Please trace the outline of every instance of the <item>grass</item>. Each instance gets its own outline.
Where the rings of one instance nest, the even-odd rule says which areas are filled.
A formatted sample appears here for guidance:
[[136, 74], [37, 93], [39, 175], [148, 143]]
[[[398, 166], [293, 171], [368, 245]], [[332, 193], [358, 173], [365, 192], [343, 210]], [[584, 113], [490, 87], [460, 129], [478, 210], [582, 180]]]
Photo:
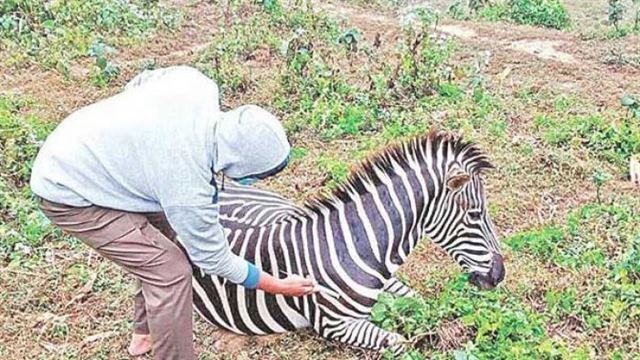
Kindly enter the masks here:
[[615, 120], [605, 118], [606, 114], [596, 114], [585, 116], [574, 116], [563, 119], [556, 119], [545, 116], [540, 116], [535, 119], [536, 126], [541, 130], [544, 141], [551, 145], [564, 147], [569, 146], [582, 146], [588, 149], [594, 154], [614, 163], [625, 166], [630, 156], [640, 151], [640, 125], [636, 122], [625, 119]]
[[[557, 91], [557, 77], [570, 70], [549, 66], [538, 73], [532, 58], [517, 58], [533, 72], [514, 71], [511, 79], [496, 79], [506, 65], [497, 57], [489, 59], [469, 46], [432, 34], [433, 18], [427, 11], [412, 27], [391, 26], [396, 17], [385, 15], [385, 32], [376, 43], [377, 19], [337, 21], [335, 14], [308, 5], [263, 1], [206, 3], [180, 8], [190, 29], [216, 28], [203, 51], [164, 61], [192, 63], [221, 84], [223, 109], [252, 102], [270, 108], [283, 120], [294, 146], [289, 170], [263, 185], [297, 201], [334, 186], [346, 177], [350, 167], [387, 144], [437, 127], [459, 133], [479, 143], [491, 156], [498, 168], [487, 176], [490, 211], [501, 234], [508, 278], [495, 292], [481, 292], [470, 286], [453, 261], [425, 241], [415, 252], [400, 274], [420, 295], [412, 300], [381, 296], [371, 316], [380, 326], [402, 332], [413, 344], [404, 359], [632, 359], [640, 357], [640, 227], [640, 200], [624, 178], [628, 158], [639, 151], [639, 126], [633, 106], [638, 90], [632, 87], [620, 105], [622, 94], [612, 94], [614, 102], [602, 102], [600, 94]], [[56, 124], [48, 120], [61, 111], [57, 104], [84, 104], [88, 93], [98, 92], [100, 97], [119, 91], [128, 69], [118, 67], [123, 46], [141, 46], [139, 53], [167, 52], [152, 41], [144, 45], [138, 38], [165, 39], [166, 33], [153, 31], [162, 26], [162, 10], [156, 2], [143, 2], [149, 8], [141, 24], [124, 9], [115, 16], [118, 29], [101, 26], [86, 16], [76, 23], [55, 16], [55, 28], [67, 34], [79, 34], [76, 41], [67, 42], [67, 35], [43, 36], [44, 25], [36, 21], [26, 38], [9, 39], [3, 32], [3, 46], [9, 46], [15, 66], [39, 64], [28, 77], [23, 72], [5, 71], [23, 81], [28, 91], [32, 76], [54, 73], [63, 48], [70, 67], [86, 66], [91, 82], [71, 81], [64, 99], [52, 99], [57, 95], [0, 94], [0, 280], [5, 290], [0, 295], [0, 358], [122, 358], [130, 330], [131, 278], [79, 242], [53, 229], [39, 212], [27, 186], [31, 162], [44, 138]], [[219, 334], [200, 320], [196, 324], [196, 344], [202, 359], [250, 358], [271, 359], [281, 358], [354, 359], [372, 355], [326, 342], [305, 331], [264, 342], [253, 337], [235, 351], [215, 349]], [[358, 15], [398, 8], [395, 2], [357, 1]], [[580, 75], [599, 87], [610, 81], [594, 72]], [[38, 52], [27, 52], [28, 37], [38, 38]], [[108, 0], [92, 0], [83, 5], [91, 9]], [[79, 7], [64, 11], [80, 11], [79, 3], [71, 1], [63, 5]], [[49, 19], [35, 10], [32, 19]], [[185, 38], [175, 38], [171, 44], [177, 48]]]
[[[28, 104], [25, 100], [11, 96], [0, 96], [0, 171], [0, 224], [0, 256], [16, 261], [20, 259], [22, 253], [29, 252], [30, 248], [41, 244], [42, 239], [52, 233], [53, 229], [48, 225], [48, 221], [38, 210], [27, 186], [32, 162], [42, 141], [54, 125], [40, 122], [37, 118], [19, 115], [20, 109]], [[11, 251], [17, 246], [20, 251]]]
[[[559, 267], [567, 267], [586, 275], [595, 268], [603, 274], [592, 288], [583, 289], [570, 285], [559, 288], [546, 288], [540, 298], [541, 304], [535, 307], [530, 304], [525, 293], [520, 288], [513, 292], [503, 288], [493, 292], [481, 292], [467, 284], [465, 275], [449, 277], [442, 285], [442, 279], [426, 281], [426, 288], [441, 287], [428, 297], [396, 298], [382, 294], [371, 315], [372, 320], [384, 328], [402, 333], [411, 341], [414, 351], [404, 357], [410, 359], [470, 358], [483, 359], [583, 359], [600, 358], [609, 351], [612, 359], [628, 350], [636, 354], [638, 350], [633, 343], [636, 334], [625, 333], [624, 329], [636, 328], [640, 319], [640, 303], [637, 296], [640, 291], [640, 274], [638, 266], [640, 246], [640, 213], [630, 205], [610, 205], [588, 204], [568, 215], [563, 224], [545, 226], [541, 228], [514, 234], [503, 241], [514, 253], [524, 253]], [[603, 348], [603, 344], [586, 341], [577, 345], [553, 336], [556, 326], [561, 326], [568, 321], [574, 321], [586, 339], [596, 338], [603, 329], [620, 328], [621, 332], [610, 332], [607, 340], [621, 348]]]
[[[48, 68], [55, 68], [67, 74], [70, 70], [70, 62], [79, 57], [96, 56], [95, 50], [96, 44], [105, 43], [115, 46], [126, 46], [141, 41], [149, 36], [152, 31], [160, 27], [171, 28], [176, 27], [180, 18], [176, 11], [166, 8], [155, 1], [128, 0], [124, 1], [109, 0], [67, 1], [55, 1], [49, 2], [29, 0], [9, 0], [0, 5], [0, 49], [5, 55], [2, 60], [3, 65], [20, 68], [35, 63], [41, 64]], [[105, 72], [106, 65], [98, 67], [100, 71]]]

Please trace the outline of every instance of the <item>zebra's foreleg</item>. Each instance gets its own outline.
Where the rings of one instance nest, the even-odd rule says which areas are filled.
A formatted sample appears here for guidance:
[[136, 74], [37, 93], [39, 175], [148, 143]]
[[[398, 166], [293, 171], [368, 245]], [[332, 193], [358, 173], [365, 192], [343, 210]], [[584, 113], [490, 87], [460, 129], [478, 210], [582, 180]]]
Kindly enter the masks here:
[[396, 296], [403, 297], [411, 297], [415, 296], [415, 292], [408, 286], [403, 283], [397, 278], [394, 276], [387, 281], [383, 288], [383, 291]]
[[399, 334], [382, 329], [366, 319], [345, 319], [332, 323], [328, 323], [319, 333], [324, 339], [334, 340], [352, 346], [379, 351], [383, 351], [389, 349], [395, 356], [399, 356], [405, 352], [405, 338]]

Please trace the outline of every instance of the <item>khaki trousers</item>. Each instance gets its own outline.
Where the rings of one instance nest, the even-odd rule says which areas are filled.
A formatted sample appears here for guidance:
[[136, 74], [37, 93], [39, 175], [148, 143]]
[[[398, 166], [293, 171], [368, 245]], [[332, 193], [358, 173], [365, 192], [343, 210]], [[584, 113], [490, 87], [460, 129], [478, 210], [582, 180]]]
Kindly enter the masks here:
[[102, 255], [122, 267], [138, 279], [138, 289], [134, 301], [134, 333], [151, 335], [154, 359], [181, 359], [190, 360], [194, 358], [192, 329], [193, 323], [191, 268], [187, 258], [174, 241], [175, 233], [169, 225], [163, 213], [133, 213], [93, 206], [78, 208], [42, 200], [41, 207], [44, 214], [57, 226], [79, 239]]

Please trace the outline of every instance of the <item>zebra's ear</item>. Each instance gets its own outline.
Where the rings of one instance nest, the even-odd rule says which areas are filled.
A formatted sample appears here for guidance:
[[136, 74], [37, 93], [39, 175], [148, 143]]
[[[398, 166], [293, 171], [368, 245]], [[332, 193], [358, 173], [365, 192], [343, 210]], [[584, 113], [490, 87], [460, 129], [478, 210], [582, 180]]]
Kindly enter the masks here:
[[447, 178], [446, 180], [447, 186], [450, 191], [455, 191], [459, 190], [470, 180], [470, 176], [455, 163], [449, 170], [447, 174]]

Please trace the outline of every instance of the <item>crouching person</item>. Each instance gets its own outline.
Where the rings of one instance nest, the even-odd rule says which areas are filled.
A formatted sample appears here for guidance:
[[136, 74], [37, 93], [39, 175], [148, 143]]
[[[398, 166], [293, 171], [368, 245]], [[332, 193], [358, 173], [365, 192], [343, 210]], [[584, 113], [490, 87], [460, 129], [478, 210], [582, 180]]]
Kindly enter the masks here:
[[219, 221], [218, 188], [213, 173], [220, 173], [246, 184], [276, 174], [286, 166], [290, 147], [281, 124], [272, 114], [256, 106], [243, 106], [228, 112], [220, 112], [217, 85], [196, 69], [180, 66], [145, 72], [133, 79], [121, 93], [78, 110], [65, 119], [46, 140], [35, 161], [31, 178], [31, 189], [41, 200], [42, 211], [57, 226], [77, 238], [139, 279], [140, 290], [135, 298], [134, 327], [129, 352], [133, 355], [140, 355], [153, 349], [155, 359], [193, 359], [191, 266], [187, 257], [174, 241], [177, 234], [191, 261], [208, 274], [220, 276], [249, 288], [256, 288], [275, 294], [302, 296], [314, 292], [314, 282], [298, 277], [277, 280], [231, 252]]

